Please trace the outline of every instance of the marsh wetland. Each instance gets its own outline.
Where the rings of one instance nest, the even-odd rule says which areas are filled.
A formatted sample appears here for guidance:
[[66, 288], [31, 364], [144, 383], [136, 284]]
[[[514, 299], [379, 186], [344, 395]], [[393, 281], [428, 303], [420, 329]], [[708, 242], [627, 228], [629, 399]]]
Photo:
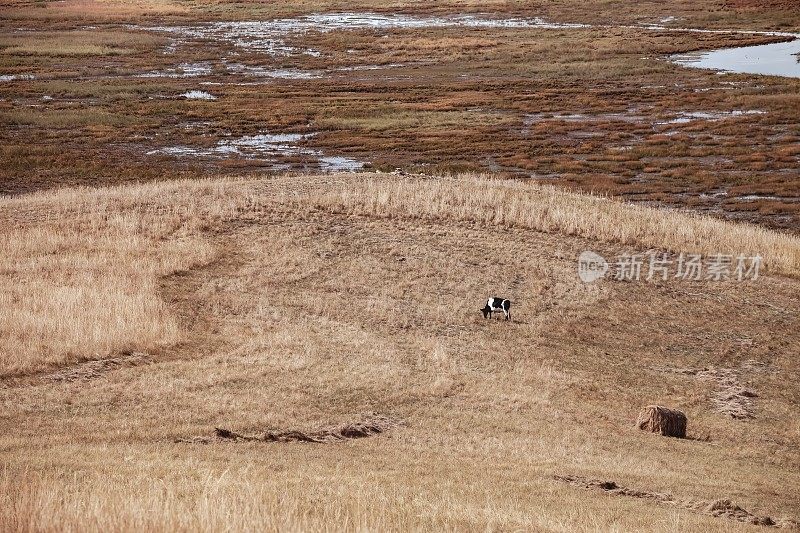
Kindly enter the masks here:
[[[684, 15], [613, 21], [556, 13], [336, 11], [298, 14], [277, 13], [260, 20], [238, 20], [244, 13], [231, 11], [229, 17], [171, 14], [91, 20], [65, 20], [55, 29], [25, 18], [3, 22], [0, 104], [3, 165], [0, 188], [6, 195], [69, 184], [90, 184], [157, 179], [168, 173], [184, 177], [228, 173], [362, 168], [435, 174], [485, 170], [507, 178], [543, 180], [563, 187], [619, 196], [634, 201], [693, 209], [795, 231], [800, 179], [800, 135], [797, 117], [799, 80], [795, 77], [730, 73], [735, 67], [714, 59], [737, 57], [738, 51], [779, 50], [782, 63], [800, 41], [787, 41], [789, 33], [764, 28], [764, 21], [752, 20], [752, 32], [740, 27], [708, 28]], [[291, 136], [291, 143], [257, 143], [271, 136]], [[725, 68], [727, 72], [688, 68], [680, 65]]]

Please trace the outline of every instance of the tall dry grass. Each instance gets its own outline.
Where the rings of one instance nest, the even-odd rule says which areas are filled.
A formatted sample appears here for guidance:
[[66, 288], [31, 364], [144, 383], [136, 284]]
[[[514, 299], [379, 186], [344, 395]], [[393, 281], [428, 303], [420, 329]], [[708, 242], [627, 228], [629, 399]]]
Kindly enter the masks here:
[[553, 187], [516, 181], [502, 181], [479, 175], [465, 175], [452, 178], [420, 179], [367, 177], [350, 183], [346, 186], [318, 192], [312, 200], [317, 207], [342, 212], [389, 217], [437, 218], [525, 228], [551, 233], [576, 236], [631, 246], [638, 249], [656, 248], [674, 252], [713, 254], [729, 254], [762, 255], [765, 268], [773, 272], [793, 276], [800, 274], [800, 238], [749, 224], [735, 223], [697, 214], [632, 204], [612, 199], [557, 189]]
[[[252, 449], [232, 452], [227, 468], [219, 464], [218, 452], [189, 459], [148, 457], [150, 464], [137, 464], [139, 472], [62, 474], [0, 469], [0, 525], [9, 532], [55, 531], [82, 532], [129, 531], [450, 531], [475, 529], [586, 532], [604, 530], [639, 531], [652, 528], [661, 532], [683, 530], [690, 524], [712, 532], [746, 531], [746, 525], [704, 516], [688, 517], [674, 510], [632, 500], [616, 501], [610, 506], [605, 495], [579, 492], [537, 475], [536, 483], [542, 490], [533, 501], [520, 497], [516, 484], [504, 479], [479, 484], [470, 482], [470, 474], [437, 470], [436, 477], [415, 472], [419, 467], [399, 456], [405, 471], [394, 472], [356, 465], [350, 455], [359, 452], [337, 450], [325, 455], [342, 455], [348, 468], [314, 473], [311, 468], [319, 459], [299, 460], [292, 468], [272, 468], [252, 460]], [[420, 461], [436, 470], [429, 456]]]
[[0, 122], [10, 125], [31, 125], [52, 130], [68, 128], [72, 130], [87, 126], [100, 126], [121, 127], [131, 124], [136, 118], [118, 113], [114, 113], [107, 110], [89, 107], [89, 108], [48, 110], [37, 108], [21, 108], [8, 111], [0, 112]]
[[156, 47], [164, 41], [157, 36], [127, 32], [79, 31], [39, 32], [34, 35], [25, 34], [0, 36], [0, 48], [5, 54], [65, 57], [66, 56], [100, 56], [123, 55], [131, 54], [143, 50]]
[[[208, 219], [197, 216], [198, 206], [187, 199], [180, 202], [184, 210], [167, 212], [171, 199], [162, 195], [164, 187], [143, 185], [105, 190], [73, 189], [0, 200], [0, 219], [8, 229], [0, 237], [0, 356], [0, 374], [24, 372], [46, 365], [61, 364], [104, 355], [122, 350], [143, 349], [172, 344], [179, 339], [178, 326], [158, 294], [159, 277], [203, 263], [212, 258], [213, 248], [195, 231], [196, 225]], [[175, 187], [165, 187], [172, 193], [181, 193]]]

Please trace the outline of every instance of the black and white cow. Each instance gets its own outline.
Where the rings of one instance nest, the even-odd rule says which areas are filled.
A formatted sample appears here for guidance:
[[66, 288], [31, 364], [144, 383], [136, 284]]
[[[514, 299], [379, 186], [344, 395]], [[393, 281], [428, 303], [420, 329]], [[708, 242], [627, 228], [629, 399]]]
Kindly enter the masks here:
[[487, 301], [486, 305], [479, 310], [483, 313], [484, 318], [491, 318], [494, 311], [503, 311], [506, 320], [511, 320], [510, 308], [511, 302], [507, 299], [496, 297], [490, 297]]

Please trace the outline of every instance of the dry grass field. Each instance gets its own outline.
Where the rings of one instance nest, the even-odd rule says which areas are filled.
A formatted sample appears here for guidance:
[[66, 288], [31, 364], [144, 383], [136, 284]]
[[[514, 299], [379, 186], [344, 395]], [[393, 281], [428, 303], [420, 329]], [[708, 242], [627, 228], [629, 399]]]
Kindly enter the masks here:
[[[0, 522], [5, 530], [344, 529], [729, 530], [757, 527], [706, 513], [714, 501], [727, 499], [754, 515], [788, 526], [799, 514], [797, 459], [800, 443], [798, 400], [798, 239], [757, 228], [477, 177], [436, 180], [380, 175], [335, 174], [167, 183], [38, 193], [2, 201], [0, 215], [13, 234], [3, 239], [2, 408]], [[588, 248], [609, 256], [625, 251], [725, 249], [738, 241], [737, 251], [768, 250], [766, 275], [750, 282], [581, 282], [576, 275], [576, 255]], [[326, 444], [204, 441], [219, 426], [244, 434], [290, 429], [305, 430], [360, 421], [374, 412], [401, 423], [370, 438]], [[671, 439], [640, 432], [633, 425], [639, 407], [664, 402], [689, 414], [689, 440]], [[719, 394], [726, 375], [759, 396], [747, 399], [748, 418], [734, 419], [720, 412]], [[484, 320], [478, 311], [481, 298], [495, 291], [513, 300], [515, 321]], [[554, 475], [610, 481], [641, 493], [617, 495], [560, 481]]]
[[[9, 0], [0, 11], [0, 531], [352, 531], [463, 530], [588, 531], [757, 531], [798, 527], [800, 512], [800, 79], [688, 69], [669, 60], [672, 54], [788, 39], [755, 31], [800, 32], [800, 10], [789, 0], [630, 2], [615, 0], [384, 2], [365, 0], [234, 2], [222, 0]], [[674, 266], [691, 254], [761, 257], [758, 279], [656, 279], [622, 280], [580, 281], [578, 257], [589, 249], [611, 261], [631, 255], [664, 257]], [[688, 416], [688, 438], [667, 438], [635, 428], [640, 408], [655, 404], [681, 410]], [[513, 320], [484, 319], [479, 309], [490, 295], [511, 299]], [[537, 17], [561, 25], [521, 24]]]

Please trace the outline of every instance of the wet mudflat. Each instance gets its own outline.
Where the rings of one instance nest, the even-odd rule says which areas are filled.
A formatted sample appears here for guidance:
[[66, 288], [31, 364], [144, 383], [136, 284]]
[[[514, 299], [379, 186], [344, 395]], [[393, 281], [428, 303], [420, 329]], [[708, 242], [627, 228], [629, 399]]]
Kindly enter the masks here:
[[[101, 177], [122, 180], [165, 175], [164, 168], [177, 176], [253, 171], [396, 169], [434, 174], [476, 170], [620, 196], [636, 201], [687, 208], [792, 230], [797, 225], [799, 165], [795, 78], [760, 76], [690, 68], [671, 62], [679, 55], [785, 46], [775, 32], [690, 28], [688, 19], [663, 16], [641, 24], [615, 24], [543, 17], [539, 14], [455, 13], [448, 14], [353, 12], [312, 13], [255, 20], [151, 20], [113, 27], [125, 37], [87, 55], [61, 55], [58, 50], [20, 57], [0, 78], [6, 159], [10, 162], [2, 190], [13, 193], [64, 183], [91, 183]], [[83, 23], [76, 27], [83, 41], [96, 34], [107, 40], [109, 25]], [[14, 43], [43, 34], [32, 28], [9, 28]]]

